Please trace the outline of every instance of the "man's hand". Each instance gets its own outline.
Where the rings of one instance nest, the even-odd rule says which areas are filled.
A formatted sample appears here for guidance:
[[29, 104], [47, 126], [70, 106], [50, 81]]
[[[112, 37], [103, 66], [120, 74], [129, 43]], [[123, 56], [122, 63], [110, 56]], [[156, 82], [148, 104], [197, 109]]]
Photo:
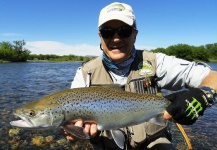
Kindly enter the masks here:
[[170, 100], [171, 102], [171, 104], [167, 107], [165, 112], [164, 114], [164, 118], [168, 120], [171, 120], [171, 117], [177, 122], [183, 125], [192, 125], [198, 118], [198, 117], [203, 115], [204, 111], [209, 104], [207, 100], [207, 96], [206, 95], [201, 89], [197, 88], [189, 88], [189, 89], [166, 96], [166, 98]]
[[[96, 135], [98, 130], [97, 129], [97, 125], [94, 123], [84, 123], [83, 121], [79, 120], [80, 121], [72, 122], [69, 124], [72, 125], [80, 127], [84, 127], [86, 133], [89, 134], [90, 138], [94, 138]], [[79, 139], [75, 137], [65, 131], [64, 131], [63, 135], [67, 137], [65, 138], [70, 142], [72, 142]]]
[[163, 117], [164, 119], [172, 121], [172, 116], [166, 111], [164, 111]]

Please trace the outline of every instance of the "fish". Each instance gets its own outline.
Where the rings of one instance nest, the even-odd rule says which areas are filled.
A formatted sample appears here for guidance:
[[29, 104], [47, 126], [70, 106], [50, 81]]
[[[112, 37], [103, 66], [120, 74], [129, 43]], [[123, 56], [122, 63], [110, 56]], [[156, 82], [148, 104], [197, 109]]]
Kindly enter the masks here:
[[97, 124], [97, 129], [102, 131], [103, 130], [109, 131], [112, 134], [110, 134], [118, 146], [122, 149], [124, 148], [125, 139], [123, 133], [118, 129], [139, 124], [145, 122], [150, 122], [164, 126], [167, 122], [163, 117], [163, 113], [165, 109], [170, 103], [167, 99], [161, 96], [154, 95], [141, 93], [135, 93], [124, 91], [120, 88], [114, 85], [115, 86], [101, 86], [85, 87], [69, 89], [61, 91], [45, 96], [38, 100], [33, 101], [23, 106], [17, 108], [13, 110], [13, 114], [21, 119], [19, 120], [15, 120], [10, 122], [11, 125], [16, 127], [33, 130], [41, 130], [61, 128], [69, 133], [74, 136], [81, 139], [90, 139], [89, 135], [85, 132], [83, 127], [79, 127], [70, 125], [68, 124], [73, 120], [82, 120], [85, 122], [93, 122]]

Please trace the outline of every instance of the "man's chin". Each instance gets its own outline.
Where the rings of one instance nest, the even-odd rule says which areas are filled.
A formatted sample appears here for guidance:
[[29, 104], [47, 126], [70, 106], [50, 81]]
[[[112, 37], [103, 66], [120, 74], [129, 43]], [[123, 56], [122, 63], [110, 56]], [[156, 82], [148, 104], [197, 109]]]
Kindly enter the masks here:
[[[125, 59], [125, 55], [121, 54], [120, 55], [116, 54], [116, 56], [110, 57], [111, 59], [117, 63], [120, 63], [124, 61]], [[117, 57], [117, 55], [118, 55], [118, 56]]]

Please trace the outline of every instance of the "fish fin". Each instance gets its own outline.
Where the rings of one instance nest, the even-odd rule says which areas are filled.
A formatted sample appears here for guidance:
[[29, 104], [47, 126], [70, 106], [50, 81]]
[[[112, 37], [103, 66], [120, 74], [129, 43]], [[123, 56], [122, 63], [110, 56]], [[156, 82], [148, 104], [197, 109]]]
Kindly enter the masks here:
[[65, 130], [67, 132], [73, 136], [74, 136], [81, 139], [90, 139], [89, 135], [85, 132], [83, 127], [74, 126], [70, 125], [64, 125], [60, 127]]
[[106, 134], [106, 135], [109, 139], [113, 139], [112, 135], [110, 131], [111, 130], [105, 130]]
[[167, 120], [164, 119], [162, 113], [159, 114], [155, 116], [155, 117], [150, 119], [148, 122], [150, 122], [154, 124], [160, 125], [161, 126], [165, 126], [167, 124]]
[[118, 146], [119, 148], [124, 149], [125, 145], [125, 137], [122, 131], [117, 129], [118, 130], [110, 130], [112, 136], [115, 142]]

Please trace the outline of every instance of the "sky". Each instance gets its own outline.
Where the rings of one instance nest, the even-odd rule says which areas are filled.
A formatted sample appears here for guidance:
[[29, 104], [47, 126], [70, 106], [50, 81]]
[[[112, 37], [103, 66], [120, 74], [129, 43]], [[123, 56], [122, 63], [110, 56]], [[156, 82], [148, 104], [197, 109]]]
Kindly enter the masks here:
[[[12, 43], [13, 41], [24, 40], [26, 43], [25, 48], [31, 51], [31, 54], [36, 54], [77, 55], [81, 56], [92, 55], [99, 56], [102, 52], [99, 47], [100, 41], [98, 34], [98, 18], [101, 9], [107, 5], [115, 1], [109, 0], [0, 0], [0, 42], [6, 41]], [[199, 46], [208, 44], [217, 43], [217, 8], [216, 10], [217, 0], [123, 0], [116, 1], [118, 2], [123, 2], [132, 6], [136, 19], [138, 31], [135, 46], [138, 49], [144, 49], [149, 50], [161, 47], [166, 48], [169, 46], [179, 44], [186, 44], [195, 46]]]

